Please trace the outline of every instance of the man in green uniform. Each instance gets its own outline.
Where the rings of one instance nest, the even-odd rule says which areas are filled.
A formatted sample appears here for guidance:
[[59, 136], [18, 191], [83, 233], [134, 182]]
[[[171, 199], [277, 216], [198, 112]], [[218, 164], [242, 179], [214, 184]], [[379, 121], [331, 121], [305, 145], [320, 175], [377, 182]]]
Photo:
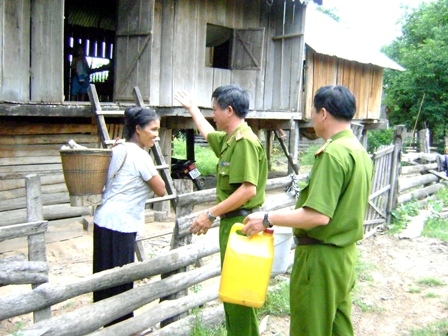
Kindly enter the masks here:
[[[247, 124], [244, 119], [249, 111], [249, 101], [247, 92], [236, 85], [228, 85], [217, 88], [212, 94], [213, 120], [220, 131], [215, 131], [212, 125], [207, 121], [191, 98], [189, 94], [183, 91], [178, 92], [175, 97], [190, 113], [198, 129], [219, 159], [217, 167], [217, 204], [197, 216], [190, 228], [190, 232], [197, 234], [206, 234], [216, 217], [220, 217], [219, 239], [220, 243], [221, 267], [223, 262], [231, 227], [235, 222], [242, 222], [245, 216], [255, 211], [264, 203], [268, 170], [265, 150], [258, 138]], [[227, 336], [259, 336], [257, 313], [257, 309], [224, 302]]]
[[324, 86], [317, 90], [313, 103], [312, 116], [313, 126], [317, 135], [327, 141], [315, 154], [315, 161], [309, 177], [308, 184], [301, 190], [295, 210], [280, 210], [267, 213], [256, 213], [248, 215], [244, 220], [243, 232], [252, 235], [264, 230], [266, 225], [292, 226], [297, 245], [292, 273], [290, 279], [290, 303], [291, 313], [290, 336], [328, 336], [332, 335], [349, 336], [354, 334], [351, 319], [351, 291], [355, 283], [355, 266], [357, 255], [356, 242], [363, 238], [363, 223], [369, 198], [373, 169], [371, 160], [363, 147], [351, 131], [350, 123], [356, 111], [355, 96], [344, 86]]

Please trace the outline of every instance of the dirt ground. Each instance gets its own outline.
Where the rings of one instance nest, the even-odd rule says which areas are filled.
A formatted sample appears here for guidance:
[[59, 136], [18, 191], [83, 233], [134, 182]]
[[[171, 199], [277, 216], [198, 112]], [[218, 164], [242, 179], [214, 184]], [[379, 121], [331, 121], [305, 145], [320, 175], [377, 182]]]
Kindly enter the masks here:
[[[354, 296], [353, 321], [357, 336], [371, 336], [410, 335], [411, 329], [424, 327], [433, 322], [448, 319], [448, 244], [432, 239], [422, 238], [410, 239], [401, 239], [379, 232], [359, 243], [359, 247], [363, 268]], [[82, 232], [84, 236], [47, 245], [47, 256], [50, 269], [50, 283], [69, 283], [91, 274], [92, 252], [92, 230]], [[289, 316], [277, 317], [270, 316], [267, 320], [266, 329], [261, 335], [289, 335]], [[170, 235], [163, 235], [145, 242], [145, 254], [153, 255], [169, 249]], [[8, 335], [21, 322], [26, 325], [31, 323], [31, 314], [0, 321], [0, 335]], [[53, 306], [53, 316], [91, 302], [91, 295], [85, 295], [76, 299]], [[148, 223], [145, 234], [154, 234], [172, 229], [174, 225], [173, 221]], [[0, 286], [0, 296], [25, 288], [29, 290], [29, 286]], [[423, 279], [433, 279], [445, 285], [430, 287], [420, 283]]]
[[[356, 336], [374, 336], [411, 335], [412, 330], [423, 328], [434, 322], [448, 319], [448, 244], [438, 240], [420, 237], [415, 239], [400, 239], [381, 232], [360, 242], [358, 246], [364, 270], [360, 272], [363, 276], [359, 279], [353, 297], [354, 302], [352, 316]], [[262, 335], [288, 335], [289, 317], [270, 317], [268, 324], [268, 330]], [[428, 279], [432, 279], [445, 284], [440, 286], [427, 286], [421, 283]], [[428, 281], [432, 283], [437, 281]]]

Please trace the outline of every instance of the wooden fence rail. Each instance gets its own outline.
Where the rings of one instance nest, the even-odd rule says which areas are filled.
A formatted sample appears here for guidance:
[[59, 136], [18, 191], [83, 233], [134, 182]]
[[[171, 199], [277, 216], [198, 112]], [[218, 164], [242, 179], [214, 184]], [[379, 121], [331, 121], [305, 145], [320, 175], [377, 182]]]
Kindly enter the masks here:
[[[32, 312], [49, 310], [53, 305], [102, 289], [153, 277], [157, 278], [145, 284], [140, 284], [129, 291], [101, 301], [87, 305], [74, 311], [36, 320], [34, 324], [21, 330], [23, 334], [68, 335], [129, 335], [141, 332], [160, 323], [160, 327], [152, 331], [150, 335], [185, 335], [190, 333], [199, 318], [202, 325], [211, 328], [223, 322], [224, 318], [222, 304], [212, 305], [208, 304], [218, 299], [216, 284], [196, 293], [190, 293], [189, 288], [220, 275], [218, 242], [201, 239], [191, 245], [191, 234], [187, 231], [198, 212], [191, 213], [194, 205], [215, 201], [215, 188], [177, 195], [176, 221], [171, 244], [175, 249], [153, 258], [88, 276], [76, 282], [67, 284], [44, 283], [24, 292], [11, 294], [0, 297], [0, 321]], [[373, 156], [375, 167], [375, 176], [365, 221], [365, 231], [369, 231], [379, 225], [387, 225], [391, 209], [398, 205], [413, 199], [420, 199], [432, 194], [444, 186], [447, 179], [440, 170], [436, 155], [429, 153], [401, 154], [399, 131], [397, 133], [395, 144], [377, 151]], [[281, 192], [291, 185], [293, 176], [299, 181], [305, 180], [306, 175], [297, 175], [268, 180], [267, 190], [283, 190], [276, 194], [268, 196], [263, 208], [267, 211], [293, 207], [297, 201], [293, 192]], [[0, 241], [14, 237], [36, 233], [45, 227], [46, 221], [34, 221], [26, 224], [0, 227]], [[9, 281], [0, 276], [0, 285], [12, 283], [35, 283], [44, 282], [45, 278], [34, 279], [31, 271], [37, 269], [45, 276], [46, 269], [42, 269], [40, 263], [28, 264], [30, 271], [27, 280], [10, 277]], [[109, 327], [99, 329], [103, 325], [124, 314], [149, 305], [154, 304], [140, 315]], [[11, 259], [2, 259], [0, 263], [1, 274], [7, 264], [9, 268], [19, 267]], [[196, 316], [187, 314], [192, 308], [206, 306]], [[166, 325], [162, 322], [178, 317]], [[219, 226], [219, 219], [213, 223], [213, 227]], [[201, 260], [207, 260], [202, 266]]]
[[413, 200], [422, 200], [436, 193], [442, 188], [446, 186], [447, 179], [445, 172], [441, 171], [440, 160], [439, 161], [440, 154], [436, 153], [411, 153], [402, 155], [402, 164], [400, 177], [398, 183], [398, 191], [397, 204], [403, 204]]
[[[216, 254], [220, 251], [217, 243], [201, 242], [179, 247], [155, 258], [94, 274], [71, 284], [43, 284], [32, 290], [0, 297], [0, 320], [40, 310], [90, 292], [152, 277], [163, 274], [170, 274], [178, 270], [195, 264], [202, 259]], [[124, 314], [135, 310], [153, 301], [187, 289], [196, 284], [220, 275], [219, 262], [179, 274], [174, 274], [150, 284], [136, 287], [132, 290], [109, 299], [98, 302], [73, 312], [49, 318], [24, 329], [25, 333], [45, 330], [45, 335], [82, 335], [93, 332], [105, 324]], [[191, 296], [160, 302], [155, 309], [158, 313], [146, 314], [97, 331], [96, 335], [128, 335], [142, 330], [148, 326], [153, 325], [217, 298], [216, 288], [213, 295], [201, 293]], [[179, 195], [179, 204], [186, 206], [214, 201], [215, 197], [215, 190], [205, 190], [197, 192]], [[295, 196], [291, 193], [279, 194], [266, 199], [266, 211], [295, 205]], [[187, 237], [189, 224], [199, 213], [194, 213], [177, 219], [179, 228], [177, 238]], [[223, 319], [223, 310], [213, 306], [202, 318], [209, 323], [220, 323]], [[292, 178], [288, 176], [268, 181], [267, 190], [284, 188], [291, 184]], [[184, 322], [181, 329], [191, 328], [191, 324]], [[168, 325], [162, 329], [172, 330], [173, 326]], [[5, 231], [0, 227], [0, 239]], [[219, 227], [219, 219], [213, 224]], [[14, 236], [22, 235], [18, 230]], [[172, 334], [161, 330], [161, 334]], [[305, 175], [298, 178], [305, 179]], [[192, 320], [187, 316], [186, 320]], [[83, 323], [78, 323], [82, 319]]]

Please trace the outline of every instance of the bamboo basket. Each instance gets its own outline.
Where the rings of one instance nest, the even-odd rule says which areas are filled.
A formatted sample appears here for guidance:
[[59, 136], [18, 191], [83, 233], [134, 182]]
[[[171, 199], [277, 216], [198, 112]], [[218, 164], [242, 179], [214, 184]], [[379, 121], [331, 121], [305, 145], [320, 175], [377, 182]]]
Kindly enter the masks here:
[[65, 150], [60, 150], [63, 172], [66, 185], [69, 192], [71, 206], [84, 206], [97, 205], [101, 204], [102, 192], [107, 180], [108, 169], [112, 154], [112, 149], [69, 149]]

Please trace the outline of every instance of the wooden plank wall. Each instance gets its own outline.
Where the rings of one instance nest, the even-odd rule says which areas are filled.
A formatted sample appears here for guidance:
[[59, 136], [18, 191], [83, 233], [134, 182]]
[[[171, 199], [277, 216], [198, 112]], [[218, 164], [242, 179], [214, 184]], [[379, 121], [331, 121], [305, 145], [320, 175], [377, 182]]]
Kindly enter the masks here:
[[5, 0], [0, 2], [0, 79], [0, 100], [17, 101], [29, 101], [30, 57], [29, 51], [30, 41], [30, 0]]
[[355, 119], [380, 119], [383, 75], [383, 68], [377, 66], [350, 61], [315, 53], [315, 51], [307, 50], [307, 60], [305, 90], [306, 99], [303, 101], [302, 109], [305, 119], [310, 119], [312, 105], [312, 101], [315, 91], [320, 87], [326, 85], [343, 85], [348, 87], [355, 95], [357, 102], [357, 112]]
[[61, 146], [71, 139], [82, 145], [92, 148], [98, 147], [97, 127], [90, 118], [81, 118], [64, 122], [61, 120], [66, 118], [29, 118], [2, 118], [0, 125], [0, 193], [0, 214], [2, 218], [1, 225], [8, 225], [26, 222], [25, 176], [29, 174], [39, 174], [41, 181], [44, 220], [54, 220], [89, 215], [91, 211], [90, 207], [71, 207], [69, 203], [69, 196], [64, 179], [59, 151]]
[[[281, 42], [272, 42], [272, 36], [281, 35], [283, 31], [283, 4], [274, 3], [271, 8], [266, 2], [253, 0], [244, 1], [232, 0], [215, 1], [209, 0], [186, 1], [168, 0], [156, 0], [154, 7], [155, 12], [153, 29], [154, 37], [152, 41], [150, 91], [142, 93], [151, 105], [164, 106], [179, 106], [178, 102], [174, 101], [173, 96], [179, 89], [194, 92], [199, 106], [210, 107], [211, 94], [216, 87], [236, 82], [250, 91], [250, 108], [257, 110], [299, 110], [297, 105], [302, 65], [300, 56], [303, 44], [302, 37], [285, 40], [286, 49], [281, 47]], [[265, 27], [265, 46], [260, 70], [231, 70], [206, 67], [206, 37], [207, 23], [232, 28], [244, 29]], [[292, 4], [288, 1], [288, 22], [285, 33], [299, 33], [302, 26], [303, 18], [300, 3], [295, 5], [296, 12], [294, 17]], [[277, 67], [279, 65], [284, 69], [281, 77]], [[274, 102], [272, 95], [277, 96]]]
[[[274, 46], [273, 54], [274, 68], [272, 72], [266, 74], [267, 77], [272, 76], [272, 87], [267, 87], [266, 90], [272, 90], [271, 92], [265, 91], [272, 96], [273, 102], [272, 106], [281, 110], [289, 110], [287, 109], [299, 110], [300, 106], [298, 104], [301, 85], [302, 69], [304, 38], [304, 26], [305, 12], [299, 3], [287, 1], [285, 9], [283, 2], [274, 2], [270, 15], [270, 26], [272, 27], [268, 33], [268, 37], [275, 37], [286, 36], [281, 39], [277, 39], [272, 42]], [[287, 14], [283, 20], [283, 12]]]
[[117, 29], [116, 33], [115, 70], [114, 99], [122, 101], [127, 100], [132, 100], [133, 87], [138, 86], [144, 92], [148, 92], [150, 83], [152, 80], [150, 72], [151, 64], [151, 45], [154, 38], [152, 30], [153, 28], [154, 0], [139, 0], [135, 1], [119, 0], [118, 3]]
[[31, 101], [60, 102], [64, 100], [63, 93], [63, 66], [64, 20], [64, 2], [59, 0], [42, 0], [31, 2], [32, 23], [31, 36], [31, 74], [30, 78], [31, 84]]

